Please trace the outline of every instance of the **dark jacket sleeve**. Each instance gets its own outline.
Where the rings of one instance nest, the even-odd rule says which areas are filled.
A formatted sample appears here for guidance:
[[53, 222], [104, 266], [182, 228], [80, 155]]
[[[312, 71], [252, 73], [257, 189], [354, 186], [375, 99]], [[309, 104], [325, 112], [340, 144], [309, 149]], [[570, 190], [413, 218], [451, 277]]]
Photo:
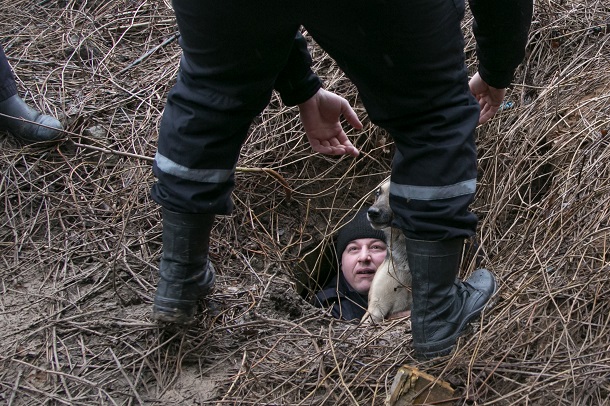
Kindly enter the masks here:
[[304, 102], [313, 96], [322, 86], [321, 79], [311, 70], [312, 60], [307, 47], [307, 43], [301, 33], [297, 33], [287, 62], [283, 69], [277, 77], [274, 87], [279, 93], [284, 104], [288, 106], [293, 106]]
[[523, 59], [533, 12], [533, 0], [469, 0], [470, 8], [474, 17], [473, 31], [477, 42], [477, 55], [479, 62], [479, 73], [484, 81], [491, 86], [497, 88], [505, 88], [509, 86], [513, 78], [514, 72]]

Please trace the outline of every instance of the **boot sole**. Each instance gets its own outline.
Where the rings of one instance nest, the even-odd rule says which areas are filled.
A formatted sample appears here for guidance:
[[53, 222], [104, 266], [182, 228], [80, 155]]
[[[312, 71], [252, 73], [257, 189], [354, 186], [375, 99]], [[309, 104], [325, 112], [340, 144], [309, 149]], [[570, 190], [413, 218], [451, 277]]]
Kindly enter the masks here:
[[158, 323], [175, 324], [182, 325], [186, 326], [194, 324], [195, 319], [186, 317], [180, 316], [164, 313], [158, 313], [153, 311], [152, 317], [154, 321]]
[[195, 320], [195, 316], [194, 311], [190, 312], [185, 312], [184, 310], [177, 308], [171, 308], [153, 305], [152, 314], [152, 319], [158, 322], [185, 325], [189, 325], [193, 324]]
[[202, 289], [199, 293], [198, 299], [189, 301], [164, 297], [155, 296], [152, 308], [152, 319], [158, 322], [186, 325], [194, 324], [199, 302], [210, 296], [214, 289], [214, 285], [206, 289]]

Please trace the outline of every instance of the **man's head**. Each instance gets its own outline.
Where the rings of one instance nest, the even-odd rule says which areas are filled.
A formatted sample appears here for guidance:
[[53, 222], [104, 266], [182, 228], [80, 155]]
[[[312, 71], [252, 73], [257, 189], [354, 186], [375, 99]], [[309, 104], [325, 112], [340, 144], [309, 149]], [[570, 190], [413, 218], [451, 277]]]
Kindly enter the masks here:
[[337, 253], [341, 260], [341, 270], [345, 279], [354, 290], [361, 294], [367, 294], [371, 284], [374, 274], [385, 258], [387, 253], [387, 246], [385, 240], [385, 234], [380, 230], [376, 230], [371, 227], [366, 215], [366, 210], [360, 210], [352, 220], [341, 228], [338, 235], [337, 244]]

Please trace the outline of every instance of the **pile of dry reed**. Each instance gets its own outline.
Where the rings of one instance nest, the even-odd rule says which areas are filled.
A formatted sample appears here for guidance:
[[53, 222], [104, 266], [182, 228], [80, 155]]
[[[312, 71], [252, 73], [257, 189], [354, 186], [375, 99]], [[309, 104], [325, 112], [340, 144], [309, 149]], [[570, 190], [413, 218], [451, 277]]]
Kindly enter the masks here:
[[[367, 203], [368, 194], [389, 172], [392, 144], [383, 131], [367, 123], [363, 131], [349, 134], [363, 153], [360, 158], [330, 158], [310, 153], [294, 109], [285, 108], [275, 99], [255, 123], [239, 164], [234, 214], [219, 219], [212, 236], [212, 258], [218, 271], [218, 286], [197, 324], [185, 330], [160, 329], [148, 318], [160, 251], [159, 207], [149, 198], [158, 123], [166, 95], [174, 80], [180, 55], [172, 12], [167, 3], [147, 1], [2, 1], [1, 42], [16, 73], [21, 95], [29, 104], [63, 119], [68, 140], [53, 148], [23, 147], [7, 136], [0, 137], [0, 349], [0, 403], [12, 405], [249, 404], [382, 405], [397, 367], [408, 362], [452, 384], [456, 389], [456, 404], [543, 405], [607, 405], [610, 392], [610, 284], [608, 251], [610, 223], [610, 69], [610, 9], [603, 0], [537, 1], [527, 56], [508, 95], [506, 108], [478, 132], [481, 178], [473, 210], [481, 217], [479, 239], [483, 264], [500, 276], [500, 299], [472, 334], [463, 338], [454, 356], [439, 362], [417, 363], [412, 359], [407, 325], [401, 320], [370, 329], [331, 320], [296, 294], [296, 264], [305, 251], [327, 241], [340, 223], [359, 206]], [[313, 45], [315, 66], [328, 88], [348, 98], [364, 118], [355, 89], [324, 53]], [[466, 18], [467, 53], [474, 70], [474, 41]], [[464, 263], [465, 275], [475, 266]]]

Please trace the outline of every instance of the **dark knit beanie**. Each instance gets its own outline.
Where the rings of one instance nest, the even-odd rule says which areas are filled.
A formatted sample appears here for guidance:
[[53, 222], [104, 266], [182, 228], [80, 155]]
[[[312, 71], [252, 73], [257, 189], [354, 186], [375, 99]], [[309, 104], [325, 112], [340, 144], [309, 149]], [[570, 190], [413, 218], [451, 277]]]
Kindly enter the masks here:
[[352, 220], [343, 226], [339, 231], [337, 239], [336, 251], [339, 259], [340, 259], [345, 249], [350, 242], [357, 239], [370, 238], [378, 239], [386, 242], [385, 233], [380, 230], [373, 229], [367, 217], [367, 209], [361, 209]]

